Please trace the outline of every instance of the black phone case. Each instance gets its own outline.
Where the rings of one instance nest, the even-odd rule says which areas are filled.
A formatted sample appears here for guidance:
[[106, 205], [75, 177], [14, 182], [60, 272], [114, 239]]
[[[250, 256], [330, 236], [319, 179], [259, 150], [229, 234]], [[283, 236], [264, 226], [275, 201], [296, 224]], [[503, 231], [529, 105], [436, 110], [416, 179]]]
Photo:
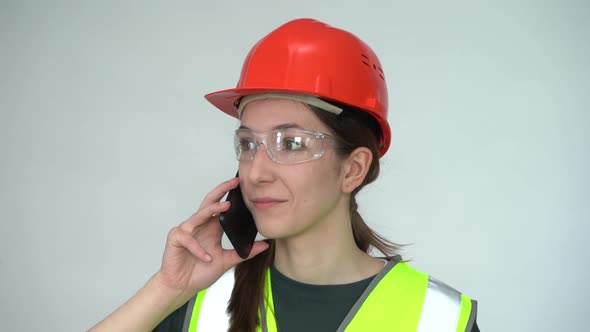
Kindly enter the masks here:
[[230, 202], [230, 207], [227, 212], [220, 213], [220, 223], [229, 240], [240, 257], [246, 259], [249, 255], [257, 234], [257, 229], [253, 218], [250, 212], [244, 202], [239, 185], [237, 187], [229, 191], [226, 201]]

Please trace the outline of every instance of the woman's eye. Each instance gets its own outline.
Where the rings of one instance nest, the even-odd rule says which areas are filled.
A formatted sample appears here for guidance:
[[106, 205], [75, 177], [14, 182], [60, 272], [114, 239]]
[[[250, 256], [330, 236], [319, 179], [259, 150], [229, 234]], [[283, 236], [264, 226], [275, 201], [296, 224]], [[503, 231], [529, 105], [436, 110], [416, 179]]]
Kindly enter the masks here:
[[301, 140], [294, 138], [290, 139], [285, 139], [284, 143], [285, 149], [290, 151], [302, 149], [303, 147]]
[[256, 142], [252, 140], [248, 139], [240, 139], [239, 142], [240, 148], [242, 151], [246, 151], [255, 149], [256, 145]]

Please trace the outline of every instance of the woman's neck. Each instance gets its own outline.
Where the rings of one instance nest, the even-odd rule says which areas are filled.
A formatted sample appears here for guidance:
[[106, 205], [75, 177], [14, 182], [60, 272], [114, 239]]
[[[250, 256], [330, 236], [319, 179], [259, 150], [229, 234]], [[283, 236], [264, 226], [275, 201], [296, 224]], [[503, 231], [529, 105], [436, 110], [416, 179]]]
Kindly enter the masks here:
[[345, 284], [365, 279], [378, 273], [383, 266], [383, 262], [360, 250], [355, 243], [350, 224], [350, 215], [347, 211], [340, 215], [336, 215], [315, 225], [313, 228], [295, 236], [276, 240], [274, 264], [278, 271], [290, 278], [303, 283], [323, 285], [332, 284]]

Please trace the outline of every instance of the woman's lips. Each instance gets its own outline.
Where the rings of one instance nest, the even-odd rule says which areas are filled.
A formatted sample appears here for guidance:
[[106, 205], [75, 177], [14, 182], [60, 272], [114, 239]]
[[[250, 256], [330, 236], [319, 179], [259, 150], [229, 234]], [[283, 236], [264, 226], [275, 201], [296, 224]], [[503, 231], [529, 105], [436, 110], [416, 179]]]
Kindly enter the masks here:
[[281, 203], [286, 202], [283, 200], [276, 199], [264, 197], [262, 198], [257, 198], [252, 200], [253, 203], [255, 208], [263, 210], [265, 209], [269, 209]]

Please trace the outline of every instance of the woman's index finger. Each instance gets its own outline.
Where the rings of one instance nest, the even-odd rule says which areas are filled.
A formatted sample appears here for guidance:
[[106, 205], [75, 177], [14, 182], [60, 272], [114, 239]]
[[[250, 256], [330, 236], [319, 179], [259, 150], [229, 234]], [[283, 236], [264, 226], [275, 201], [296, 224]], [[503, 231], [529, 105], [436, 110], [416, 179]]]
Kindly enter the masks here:
[[220, 184], [207, 194], [201, 203], [199, 209], [203, 208], [204, 206], [208, 206], [216, 202], [219, 202], [226, 194], [228, 192], [232, 189], [236, 188], [239, 182], [238, 177], [233, 178]]

